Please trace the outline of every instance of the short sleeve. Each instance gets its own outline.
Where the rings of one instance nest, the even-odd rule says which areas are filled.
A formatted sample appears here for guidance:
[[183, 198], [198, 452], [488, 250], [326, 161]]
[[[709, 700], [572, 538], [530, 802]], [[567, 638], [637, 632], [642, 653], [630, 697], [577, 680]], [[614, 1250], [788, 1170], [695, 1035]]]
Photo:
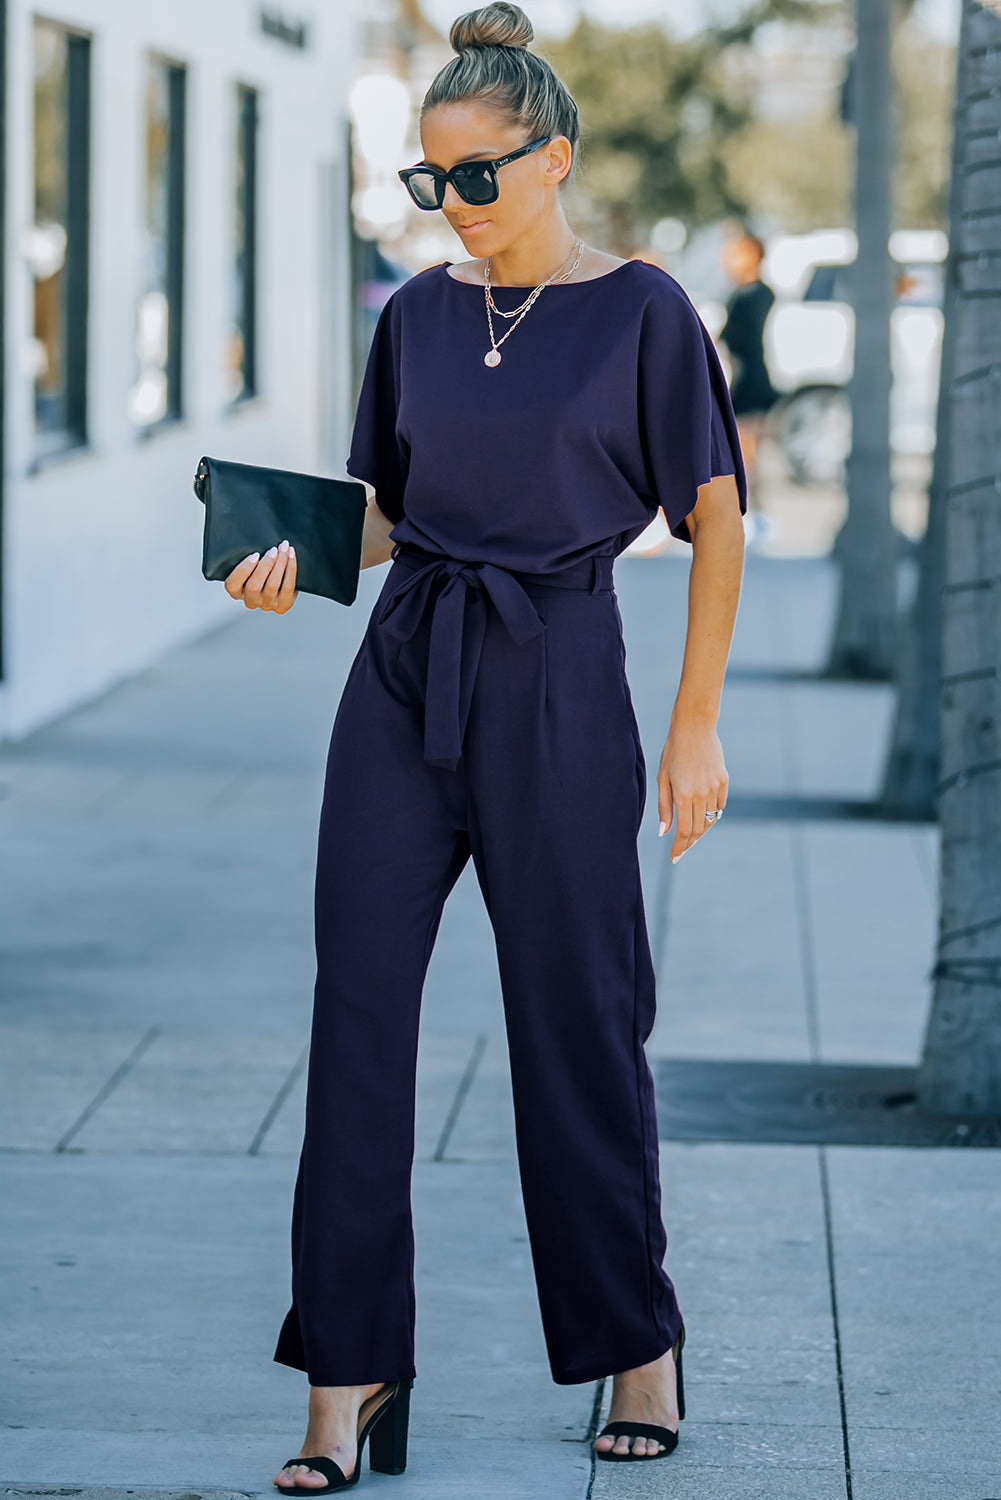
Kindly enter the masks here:
[[383, 306], [375, 328], [359, 395], [346, 469], [354, 478], [366, 481], [374, 487], [376, 503], [384, 515], [395, 523], [404, 518], [403, 496], [409, 465], [409, 448], [396, 432], [400, 397], [399, 298], [393, 293]]
[[726, 378], [711, 335], [679, 283], [650, 298], [644, 308], [639, 347], [639, 409], [642, 449], [653, 496], [663, 510], [672, 534], [681, 541], [692, 542], [684, 520], [696, 505], [699, 487], [717, 475], [735, 475], [741, 515], [747, 511], [747, 485], [738, 429]]

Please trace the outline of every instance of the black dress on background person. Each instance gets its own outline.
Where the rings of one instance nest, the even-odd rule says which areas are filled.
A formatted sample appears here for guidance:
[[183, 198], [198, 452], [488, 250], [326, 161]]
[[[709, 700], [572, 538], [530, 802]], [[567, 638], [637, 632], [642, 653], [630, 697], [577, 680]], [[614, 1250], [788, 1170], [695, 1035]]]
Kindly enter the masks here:
[[757, 280], [737, 287], [727, 304], [727, 320], [719, 335], [732, 356], [734, 369], [730, 389], [734, 413], [739, 417], [767, 412], [774, 404], [779, 394], [772, 385], [764, 358], [763, 333], [765, 322], [775, 300], [775, 294], [765, 282]]

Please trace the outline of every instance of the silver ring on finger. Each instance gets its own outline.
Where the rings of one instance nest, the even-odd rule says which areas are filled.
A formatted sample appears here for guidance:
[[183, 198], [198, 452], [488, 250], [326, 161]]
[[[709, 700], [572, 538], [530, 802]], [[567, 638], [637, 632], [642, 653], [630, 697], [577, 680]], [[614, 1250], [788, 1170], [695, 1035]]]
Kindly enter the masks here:
[[705, 810], [705, 820], [711, 824], [718, 820], [723, 815], [723, 809]]

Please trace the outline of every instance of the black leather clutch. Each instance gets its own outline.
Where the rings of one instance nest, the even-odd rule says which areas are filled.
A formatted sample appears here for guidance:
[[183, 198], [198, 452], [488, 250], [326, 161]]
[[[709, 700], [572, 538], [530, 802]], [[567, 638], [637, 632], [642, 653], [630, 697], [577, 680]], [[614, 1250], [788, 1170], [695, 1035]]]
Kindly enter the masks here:
[[241, 560], [254, 552], [263, 553], [287, 538], [296, 550], [297, 588], [350, 606], [358, 591], [364, 519], [367, 506], [365, 485], [356, 480], [343, 480], [204, 457], [200, 459], [194, 481], [194, 491], [205, 507], [202, 572], [206, 580], [223, 580]]

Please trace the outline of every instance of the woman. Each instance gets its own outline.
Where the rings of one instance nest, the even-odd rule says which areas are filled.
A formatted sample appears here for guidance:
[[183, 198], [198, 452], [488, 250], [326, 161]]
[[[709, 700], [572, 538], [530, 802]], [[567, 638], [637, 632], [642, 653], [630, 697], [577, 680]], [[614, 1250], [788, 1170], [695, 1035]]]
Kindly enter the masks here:
[[[552, 1378], [567, 1385], [615, 1375], [609, 1429], [595, 1441], [600, 1458], [637, 1460], [673, 1451], [681, 1410], [682, 1314], [666, 1271], [653, 1081], [643, 1048], [654, 1022], [655, 982], [644, 916], [636, 840], [645, 805], [645, 766], [628, 685], [612, 561], [664, 508], [675, 536], [694, 543], [685, 665], [658, 774], [662, 834], [677, 810], [676, 860], [712, 825], [726, 803], [727, 776], [715, 725], [740, 586], [746, 497], [736, 424], [712, 341], [680, 286], [658, 267], [609, 255], [575, 240], [560, 203], [580, 132], [575, 102], [546, 63], [527, 50], [533, 28], [517, 5], [491, 3], [453, 23], [454, 58], [434, 79], [421, 111], [422, 164], [401, 174], [419, 206], [444, 213], [474, 257], [428, 267], [396, 290], [382, 310], [367, 363], [347, 468], [372, 486], [361, 566], [392, 560], [334, 717], [321, 817], [316, 888], [317, 965], [304, 1138], [293, 1207], [293, 1299], [274, 1358], [309, 1374], [307, 1437], [273, 1482], [288, 1494], [323, 1493], [357, 1479], [367, 1432], [373, 1467], [401, 1472], [414, 1363], [413, 1233], [410, 1204], [418, 1018], [424, 979], [445, 899], [471, 854], [496, 936], [511, 1061], [520, 1173]], [[236, 567], [225, 586], [249, 606], [283, 612], [295, 601], [295, 559], [286, 547]]]
[[737, 285], [727, 304], [727, 318], [718, 338], [726, 347], [734, 370], [730, 390], [733, 409], [737, 417], [751, 510], [759, 520], [763, 518], [757, 495], [757, 454], [767, 415], [778, 399], [779, 394], [772, 385], [764, 356], [764, 326], [775, 300], [775, 293], [760, 276], [765, 247], [758, 237], [746, 230], [724, 244], [721, 255], [722, 264]]

